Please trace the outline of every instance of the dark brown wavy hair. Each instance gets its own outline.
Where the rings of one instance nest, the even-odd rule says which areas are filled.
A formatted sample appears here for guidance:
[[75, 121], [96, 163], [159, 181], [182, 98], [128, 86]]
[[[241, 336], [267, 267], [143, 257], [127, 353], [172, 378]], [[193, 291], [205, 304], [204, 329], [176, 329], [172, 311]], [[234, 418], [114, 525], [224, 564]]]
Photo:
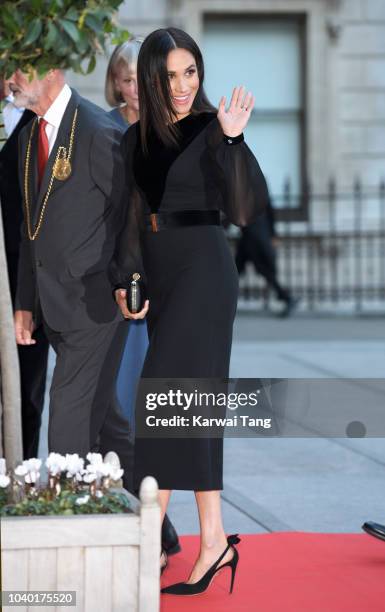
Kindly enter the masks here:
[[198, 114], [204, 112], [216, 112], [217, 110], [209, 101], [203, 88], [204, 74], [204, 65], [202, 55], [198, 46], [191, 36], [184, 31], [177, 28], [170, 27], [156, 30], [147, 36], [140, 49], [137, 66], [138, 91], [140, 110], [140, 124], [141, 142], [144, 153], [148, 153], [148, 136], [153, 131], [165, 145], [173, 147], [177, 146], [180, 134], [178, 126], [173, 123], [178, 118], [172, 103], [172, 95], [167, 66], [167, 58], [170, 51], [179, 48], [189, 51], [195, 59], [199, 80], [199, 87], [193, 102], [191, 113]]

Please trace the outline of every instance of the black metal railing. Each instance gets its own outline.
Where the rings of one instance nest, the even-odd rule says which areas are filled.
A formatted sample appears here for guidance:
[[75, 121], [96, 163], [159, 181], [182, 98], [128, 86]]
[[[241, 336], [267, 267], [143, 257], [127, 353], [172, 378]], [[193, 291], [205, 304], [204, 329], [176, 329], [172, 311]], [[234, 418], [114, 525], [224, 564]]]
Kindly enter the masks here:
[[[281, 214], [281, 220], [276, 223], [279, 244], [276, 250], [277, 275], [280, 281], [292, 294], [300, 299], [300, 308], [305, 311], [337, 311], [343, 309], [358, 313], [372, 311], [385, 312], [385, 182], [381, 182], [377, 189], [365, 190], [360, 181], [356, 180], [351, 192], [339, 192], [335, 181], [331, 179], [325, 194], [313, 194], [308, 186], [302, 195], [293, 195], [288, 181], [281, 197], [272, 198], [273, 207]], [[240, 303], [246, 302], [258, 309], [268, 307], [274, 300], [274, 293], [261, 276], [256, 273], [249, 263], [246, 273], [240, 280]], [[306, 211], [305, 219], [299, 220], [298, 214], [290, 215], [290, 211]], [[230, 240], [235, 251], [239, 237], [233, 235]]]

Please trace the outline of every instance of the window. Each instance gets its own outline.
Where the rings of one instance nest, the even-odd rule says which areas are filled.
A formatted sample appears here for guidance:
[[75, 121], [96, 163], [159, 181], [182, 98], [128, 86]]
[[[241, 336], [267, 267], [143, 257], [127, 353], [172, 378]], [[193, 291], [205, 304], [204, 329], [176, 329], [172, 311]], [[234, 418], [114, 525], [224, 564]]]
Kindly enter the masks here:
[[304, 58], [303, 47], [305, 16], [254, 16], [233, 17], [206, 16], [204, 21], [203, 44], [206, 72], [205, 78], [206, 90], [211, 101], [217, 105], [221, 96], [225, 95], [229, 103], [233, 86], [244, 85], [253, 92], [256, 98], [254, 110], [246, 131], [246, 137], [266, 176], [275, 207], [280, 209], [280, 218], [303, 218], [303, 200], [295, 197], [290, 199], [289, 206], [284, 196], [285, 186], [289, 181], [291, 194], [301, 194], [305, 177], [304, 96]]

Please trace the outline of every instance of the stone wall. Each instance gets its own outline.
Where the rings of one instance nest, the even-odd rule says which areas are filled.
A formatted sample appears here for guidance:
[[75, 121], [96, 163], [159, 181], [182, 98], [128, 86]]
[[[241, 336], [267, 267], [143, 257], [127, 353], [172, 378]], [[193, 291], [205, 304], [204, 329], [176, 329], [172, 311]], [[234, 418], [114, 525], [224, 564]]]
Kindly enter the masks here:
[[375, 186], [381, 178], [385, 177], [385, 0], [345, 0], [341, 7], [341, 34], [339, 46], [337, 78], [338, 96], [338, 137], [337, 142], [339, 157], [338, 162], [339, 174], [344, 182], [350, 182], [358, 175], [362, 176], [366, 185]]
[[[351, 188], [355, 177], [360, 176], [367, 189], [376, 188], [381, 178], [385, 178], [385, 0], [142, 0], [138, 2], [127, 0], [120, 11], [120, 22], [132, 32], [144, 35], [156, 28], [172, 24], [185, 28], [199, 41], [205, 12], [214, 12], [219, 15], [231, 13], [276, 14], [305, 13], [307, 17], [307, 37], [306, 41], [307, 101], [306, 137], [307, 145], [307, 171], [316, 190], [323, 190], [330, 175], [334, 175], [343, 189]], [[95, 72], [88, 77], [70, 76], [70, 83], [99, 105], [106, 107], [103, 93], [106, 62], [101, 58]]]

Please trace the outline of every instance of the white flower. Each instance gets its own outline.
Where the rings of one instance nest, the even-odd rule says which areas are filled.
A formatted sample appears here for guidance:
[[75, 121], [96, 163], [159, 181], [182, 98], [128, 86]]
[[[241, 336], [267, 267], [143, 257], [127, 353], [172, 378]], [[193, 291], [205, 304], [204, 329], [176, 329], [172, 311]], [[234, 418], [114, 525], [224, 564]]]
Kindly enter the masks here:
[[110, 465], [102, 462], [101, 464], [97, 464], [92, 466], [98, 477], [106, 477], [110, 476]]
[[83, 470], [84, 466], [84, 459], [80, 458], [78, 454], [66, 454], [65, 460], [66, 460], [67, 477], [72, 477], [76, 475]]
[[0, 487], [2, 488], [6, 488], [10, 483], [10, 478], [7, 476], [3, 474], [0, 474]]
[[40, 469], [42, 463], [41, 459], [33, 458], [32, 458], [22, 463], [25, 463], [29, 472], [38, 472]]
[[16, 476], [25, 476], [28, 472], [28, 470], [24, 463], [16, 467], [14, 471]]
[[92, 466], [94, 470], [99, 477], [109, 477], [113, 480], [119, 480], [123, 474], [124, 470], [118, 467], [113, 464], [108, 462], [103, 462], [105, 463], [94, 465]]
[[83, 480], [84, 482], [89, 484], [95, 481], [97, 476], [96, 475], [94, 472], [85, 472], [87, 473], [83, 474]]
[[6, 460], [4, 458], [0, 458], [0, 475], [5, 475], [6, 473]]
[[29, 484], [35, 484], [39, 478], [40, 477], [40, 473], [38, 471], [34, 471], [32, 470], [25, 475], [25, 482]]
[[[102, 460], [98, 460], [103, 456], [95, 453], [95, 460], [87, 465], [83, 473], [88, 474], [93, 474], [95, 478], [99, 478], [109, 476], [110, 470], [109, 465], [104, 463]], [[90, 459], [91, 452], [87, 456], [88, 459]]]
[[87, 460], [93, 465], [98, 465], [101, 463], [103, 463], [103, 458], [101, 454], [99, 453], [91, 453], [91, 452], [87, 454]]
[[82, 505], [86, 504], [89, 500], [90, 496], [89, 495], [85, 495], [85, 496], [77, 498], [75, 502], [78, 505]]
[[56, 476], [66, 469], [66, 457], [58, 453], [51, 452], [48, 457], [45, 463], [46, 466], [52, 476]]
[[33, 484], [39, 480], [40, 476], [39, 470], [41, 466], [41, 460], [33, 458], [28, 460], [24, 460], [22, 464], [16, 467], [14, 471], [16, 476], [24, 476], [25, 482], [29, 484]]
[[110, 473], [110, 476], [113, 481], [115, 481], [120, 480], [124, 472], [124, 470], [122, 469], [116, 468], [114, 466]]
[[102, 466], [98, 466], [98, 470], [100, 468], [101, 475], [104, 476], [110, 477], [112, 472], [114, 469], [114, 465], [108, 462], [104, 462]]

